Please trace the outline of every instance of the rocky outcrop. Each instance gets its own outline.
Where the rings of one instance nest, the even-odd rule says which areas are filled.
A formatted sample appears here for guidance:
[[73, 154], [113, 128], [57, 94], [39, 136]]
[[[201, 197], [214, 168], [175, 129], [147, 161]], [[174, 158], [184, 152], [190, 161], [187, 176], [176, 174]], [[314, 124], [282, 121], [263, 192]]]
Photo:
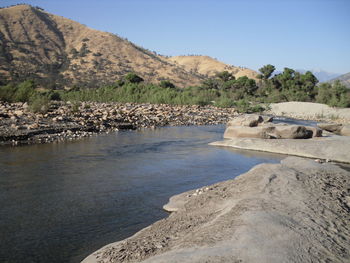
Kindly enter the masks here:
[[271, 124], [272, 118], [270, 117], [265, 117], [255, 114], [243, 114], [245, 115], [238, 116], [231, 120], [227, 124], [227, 128], [224, 134], [224, 138], [228, 139], [235, 138], [250, 138], [273, 139], [307, 139], [313, 137], [318, 137], [322, 136], [322, 130], [315, 127], [303, 126], [298, 125], [276, 124]]
[[346, 136], [350, 136], [350, 125], [335, 123], [321, 123], [317, 124], [318, 127], [329, 132], [331, 132], [340, 135]]
[[233, 147], [233, 148], [258, 151], [277, 153], [291, 155], [313, 158], [346, 163], [350, 163], [350, 137], [346, 136], [331, 135], [324, 137], [318, 137], [304, 140], [288, 139], [277, 139], [269, 140], [257, 138], [232, 138], [227, 140], [210, 143], [211, 145], [218, 146]]
[[85, 259], [84, 263], [101, 262], [150, 262], [154, 263], [167, 262], [171, 263], [228, 262], [272, 263], [277, 262], [348, 262], [350, 258], [350, 231], [348, 225], [349, 220], [350, 198], [348, 191], [350, 184], [350, 173], [332, 164], [323, 164], [300, 158], [290, 157], [277, 164], [261, 164], [235, 179], [194, 190], [172, 197], [165, 208], [174, 212], [167, 218], [159, 221], [144, 229], [127, 239], [105, 246]]
[[86, 137], [98, 133], [126, 129], [130, 129], [153, 128], [161, 126], [202, 125], [210, 125], [224, 123], [234, 114], [234, 109], [225, 109], [208, 106], [204, 107], [196, 106], [179, 106], [129, 103], [81, 103], [79, 104], [67, 102], [68, 103], [60, 102], [52, 103], [46, 113], [32, 113], [28, 108], [28, 104], [16, 103], [11, 104], [0, 102], [0, 144], [9, 143], [16, 145], [22, 143], [41, 143]]

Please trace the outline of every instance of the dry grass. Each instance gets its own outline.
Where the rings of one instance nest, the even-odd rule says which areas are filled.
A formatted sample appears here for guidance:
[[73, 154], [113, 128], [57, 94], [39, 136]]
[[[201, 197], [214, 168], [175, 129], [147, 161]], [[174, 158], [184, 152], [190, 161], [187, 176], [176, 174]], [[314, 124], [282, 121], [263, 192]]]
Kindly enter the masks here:
[[227, 71], [233, 74], [237, 78], [242, 76], [246, 76], [250, 78], [256, 79], [258, 73], [250, 69], [246, 68], [239, 67], [233, 66], [226, 64], [208, 56], [177, 56], [168, 58], [168, 61], [184, 68], [185, 70], [194, 72], [194, 73], [203, 75], [211, 77], [218, 73], [218, 72]]

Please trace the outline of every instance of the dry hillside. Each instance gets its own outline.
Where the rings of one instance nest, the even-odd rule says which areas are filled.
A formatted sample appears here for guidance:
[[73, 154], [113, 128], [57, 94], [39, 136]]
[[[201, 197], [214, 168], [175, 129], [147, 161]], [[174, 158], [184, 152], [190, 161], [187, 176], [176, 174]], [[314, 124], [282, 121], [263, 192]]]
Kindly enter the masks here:
[[348, 88], [350, 88], [350, 72], [345, 74], [344, 74], [336, 78], [331, 80], [331, 82], [334, 82], [338, 80], [344, 85]]
[[128, 72], [135, 72], [141, 76], [147, 81], [154, 82], [164, 79], [170, 80], [179, 87], [198, 84], [203, 80], [200, 76], [189, 72], [168, 62], [162, 57], [157, 55], [113, 34], [91, 29], [72, 20], [50, 14], [40, 9], [25, 5], [19, 5], [11, 7], [0, 9], [0, 77], [19, 80], [34, 78], [47, 85], [53, 86], [56, 84], [65, 86], [84, 85], [94, 87], [113, 82]]
[[226, 71], [230, 72], [237, 78], [242, 76], [246, 76], [250, 78], [256, 79], [257, 72], [247, 68], [233, 66], [226, 64], [208, 56], [175, 56], [173, 57], [167, 58], [169, 62], [171, 62], [194, 74], [200, 74], [206, 76], [212, 77], [219, 72]]

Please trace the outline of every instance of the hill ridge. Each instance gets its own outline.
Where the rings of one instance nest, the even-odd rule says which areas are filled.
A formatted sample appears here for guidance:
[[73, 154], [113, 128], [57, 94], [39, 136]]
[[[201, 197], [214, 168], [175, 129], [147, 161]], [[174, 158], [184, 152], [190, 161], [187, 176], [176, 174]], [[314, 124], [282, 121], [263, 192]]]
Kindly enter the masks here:
[[[21, 81], [28, 79], [34, 79], [44, 86], [53, 88], [58, 87], [68, 87], [79, 86], [96, 87], [112, 83], [119, 79], [128, 72], [135, 72], [148, 82], [156, 83], [162, 80], [169, 80], [179, 87], [198, 85], [209, 75], [194, 71], [175, 63], [169, 58], [157, 54], [114, 34], [93, 29], [71, 19], [49, 13], [40, 8], [27, 5], [18, 5], [0, 9], [0, 78]], [[216, 61], [221, 65], [219, 71], [226, 64]]]

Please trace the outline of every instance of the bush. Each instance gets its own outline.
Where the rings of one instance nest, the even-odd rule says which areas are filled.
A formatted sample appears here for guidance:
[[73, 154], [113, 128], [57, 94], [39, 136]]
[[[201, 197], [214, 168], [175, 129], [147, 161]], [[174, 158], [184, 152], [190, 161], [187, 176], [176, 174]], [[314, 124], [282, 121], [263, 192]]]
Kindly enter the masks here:
[[16, 87], [14, 85], [10, 84], [8, 84], [8, 85], [0, 87], [0, 100], [6, 102], [13, 102], [14, 100], [14, 95], [16, 91]]
[[124, 78], [126, 82], [133, 83], [139, 83], [144, 81], [145, 80], [137, 75], [138, 74], [132, 73], [128, 73]]
[[160, 83], [160, 87], [165, 88], [175, 88], [175, 85], [169, 81], [165, 80], [162, 80]]
[[37, 95], [34, 96], [30, 98], [29, 103], [29, 108], [32, 112], [37, 113], [45, 113], [49, 110], [50, 104], [50, 99], [46, 96], [37, 94]]
[[57, 101], [61, 101], [61, 98], [60, 93], [56, 92], [52, 92], [51, 94], [50, 92], [50, 98], [49, 96], [50, 100]]
[[17, 102], [29, 102], [30, 98], [34, 95], [35, 89], [34, 91], [35, 86], [33, 81], [24, 81], [18, 85], [15, 93], [14, 96], [13, 100]]
[[224, 108], [229, 108], [234, 106], [235, 104], [236, 103], [232, 100], [226, 97], [223, 97], [219, 98], [219, 99], [215, 101], [214, 106]]

